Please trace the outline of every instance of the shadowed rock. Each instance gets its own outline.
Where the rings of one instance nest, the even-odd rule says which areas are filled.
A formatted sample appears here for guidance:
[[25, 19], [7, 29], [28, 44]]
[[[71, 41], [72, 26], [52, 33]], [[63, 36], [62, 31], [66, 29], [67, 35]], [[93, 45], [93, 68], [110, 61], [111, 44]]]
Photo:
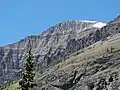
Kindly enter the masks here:
[[76, 76], [78, 72], [79, 71], [75, 71], [73, 76], [70, 80], [65, 83], [64, 83], [61, 85], [56, 85], [50, 84], [53, 86], [57, 88], [59, 88], [63, 90], [68, 90], [78, 83], [80, 81], [81, 77], [85, 75], [85, 73], [80, 74], [76, 79]]

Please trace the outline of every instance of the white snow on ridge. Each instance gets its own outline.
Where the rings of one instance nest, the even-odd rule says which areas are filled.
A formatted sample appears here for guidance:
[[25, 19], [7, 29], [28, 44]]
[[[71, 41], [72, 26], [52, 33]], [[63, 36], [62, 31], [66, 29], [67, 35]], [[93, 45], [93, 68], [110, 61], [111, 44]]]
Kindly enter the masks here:
[[100, 28], [101, 28], [107, 25], [106, 23], [98, 22], [94, 24], [93, 27]]
[[85, 20], [80, 20], [83, 22], [94, 23], [97, 21], [93, 21]]

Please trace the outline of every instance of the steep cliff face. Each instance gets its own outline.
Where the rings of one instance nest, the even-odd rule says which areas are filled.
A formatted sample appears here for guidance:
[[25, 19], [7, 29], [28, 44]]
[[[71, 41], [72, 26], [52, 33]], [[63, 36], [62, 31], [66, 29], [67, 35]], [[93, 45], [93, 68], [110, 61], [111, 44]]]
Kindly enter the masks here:
[[67, 58], [67, 56], [74, 52], [90, 45], [98, 41], [102, 38], [99, 34], [100, 32], [99, 33], [100, 28], [101, 28], [107, 24], [105, 23], [93, 21], [89, 21], [71, 20], [72, 21], [68, 21], [57, 24], [56, 25], [51, 27], [45, 31], [41, 34], [37, 36], [33, 35], [34, 36], [29, 36], [24, 39], [23, 39], [16, 43], [1, 47], [0, 48], [0, 83], [15, 79], [18, 73], [22, 70], [25, 57], [24, 58], [26, 51], [27, 53], [28, 46], [29, 48], [28, 41], [30, 38], [32, 46], [32, 51], [35, 56], [36, 65], [41, 68], [47, 67], [48, 65], [52, 65], [58, 62], [59, 60]]

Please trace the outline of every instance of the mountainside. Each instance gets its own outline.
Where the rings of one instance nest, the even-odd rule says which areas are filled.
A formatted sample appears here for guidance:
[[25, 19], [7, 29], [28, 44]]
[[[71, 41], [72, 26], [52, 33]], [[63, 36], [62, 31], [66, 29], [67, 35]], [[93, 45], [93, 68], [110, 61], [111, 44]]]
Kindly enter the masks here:
[[[35, 54], [37, 64], [39, 68], [45, 67], [48, 65], [56, 63], [59, 60], [63, 58], [65, 58], [65, 56], [70, 54], [93, 43], [97, 41], [98, 40], [94, 40], [94, 37], [88, 35], [92, 32], [94, 33], [100, 27], [97, 27], [97, 23], [99, 24], [98, 22], [92, 21], [77, 21], [71, 20], [73, 21], [68, 21], [61, 23], [58, 24], [50, 28], [38, 36], [29, 36], [22, 40], [16, 43], [12, 44], [2, 47], [0, 47], [0, 79], [1, 83], [4, 81], [8, 81], [9, 79], [13, 79], [22, 68], [23, 68], [24, 56], [26, 52], [29, 45], [28, 46], [28, 41], [30, 38], [32, 45], [32, 49], [34, 56]], [[91, 41], [87, 42], [85, 41], [88, 39], [91, 39]], [[90, 37], [92, 38], [89, 38]], [[84, 44], [81, 44], [82, 43]]]
[[[0, 47], [0, 83], [6, 83], [12, 80], [18, 79], [17, 78], [18, 74], [23, 68], [23, 64], [25, 57], [24, 57], [29, 45], [28, 43], [30, 38], [31, 41], [32, 47], [32, 52], [35, 56], [35, 60], [38, 71], [36, 77], [36, 81], [38, 85], [37, 90], [59, 90], [57, 89], [69, 90], [70, 88], [77, 90], [93, 90], [94, 86], [94, 90], [106, 90], [104, 89], [113, 90], [118, 90], [120, 84], [119, 79], [119, 68], [120, 58], [119, 53], [120, 49], [119, 44], [120, 40], [120, 17], [118, 16], [117, 18], [110, 22], [106, 23], [93, 21], [79, 20], [72, 20], [63, 22], [55, 25], [45, 31], [41, 34], [37, 36], [29, 36], [22, 40], [16, 43], [12, 44], [2, 47]], [[113, 80], [109, 81], [109, 77], [114, 78], [114, 83]], [[114, 89], [113, 88], [114, 86], [116, 88]], [[113, 89], [107, 89], [110, 88], [111, 88]]]

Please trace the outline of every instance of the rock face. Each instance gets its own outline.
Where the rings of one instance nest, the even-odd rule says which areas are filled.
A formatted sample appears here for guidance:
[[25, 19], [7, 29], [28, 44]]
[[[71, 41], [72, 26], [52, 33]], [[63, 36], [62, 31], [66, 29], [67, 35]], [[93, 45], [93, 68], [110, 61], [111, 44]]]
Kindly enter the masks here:
[[[29, 46], [29, 40], [31, 40], [32, 50], [33, 54], [35, 55], [35, 59], [36, 65], [38, 68], [38, 70], [43, 69], [45, 69], [51, 66], [57, 65], [58, 62], [63, 61], [64, 61], [69, 58], [72, 53], [77, 52], [85, 48], [98, 42], [102, 42], [109, 41], [109, 37], [110, 38], [120, 33], [120, 24], [119, 17], [108, 23], [98, 22], [94, 21], [76, 20], [67, 21], [57, 24], [56, 25], [51, 27], [39, 35], [38, 36], [32, 35], [34, 36], [29, 36], [24, 39], [19, 41], [19, 42], [2, 47], [0, 47], [0, 83], [5, 83], [6, 81], [10, 81], [16, 79], [19, 73], [23, 68], [23, 64], [25, 59], [25, 53], [26, 53]], [[46, 73], [44, 77], [43, 73], [40, 80], [39, 78], [37, 81], [39, 85], [39, 86], [38, 90], [54, 90], [59, 89], [68, 90], [79, 84], [79, 85], [83, 86], [82, 88], [77, 90], [85, 90], [84, 86], [88, 87], [87, 88], [86, 90], [106, 90], [102, 88], [108, 88], [110, 84], [110, 83], [114, 81], [112, 80], [113, 76], [111, 75], [106, 81], [106, 78], [102, 79], [99, 80], [101, 81], [93, 82], [89, 81], [92, 79], [86, 79], [82, 81], [85, 83], [79, 83], [79, 81], [83, 78], [88, 76], [91, 77], [91, 76], [99, 71], [99, 69], [104, 70], [110, 66], [111, 64], [115, 65], [112, 62], [112, 58], [110, 62], [108, 62], [108, 58], [110, 59], [111, 57], [100, 58], [99, 59], [97, 55], [97, 58], [93, 58], [91, 59], [96, 59], [96, 61], [92, 61], [88, 63], [84, 63], [80, 66], [86, 66], [86, 64], [95, 66], [94, 68], [93, 66], [91, 70], [84, 68], [84, 69], [81, 73], [81, 70], [76, 73], [75, 72], [73, 73], [74, 69], [76, 68], [70, 70], [70, 73], [57, 72], [53, 73], [54, 72], [48, 72], [46, 76]], [[120, 62], [118, 60], [116, 60], [116, 64]], [[108, 66], [104, 65], [104, 63], [108, 63]], [[86, 80], [91, 82], [86, 84]], [[86, 73], [86, 70], [89, 70], [89, 72]], [[113, 90], [118, 90], [116, 89], [110, 89]], [[72, 76], [72, 72], [74, 76]], [[98, 80], [98, 78], [95, 79]], [[58, 84], [55, 83], [59, 82], [58, 83]], [[48, 88], [50, 89], [45, 89]], [[97, 88], [99, 89], [94, 89]]]

